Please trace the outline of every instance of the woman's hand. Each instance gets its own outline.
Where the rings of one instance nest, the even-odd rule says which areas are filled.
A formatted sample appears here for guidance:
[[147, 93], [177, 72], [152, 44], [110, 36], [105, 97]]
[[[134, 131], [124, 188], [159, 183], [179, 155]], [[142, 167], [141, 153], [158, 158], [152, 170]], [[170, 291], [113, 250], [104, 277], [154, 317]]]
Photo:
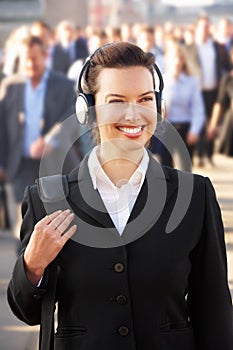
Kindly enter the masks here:
[[24, 254], [24, 259], [26, 270], [26, 274], [29, 279], [33, 284], [37, 285], [44, 273], [45, 268], [54, 260], [65, 244], [73, 235], [76, 231], [77, 227], [76, 225], [71, 226], [68, 230], [70, 224], [74, 218], [74, 214], [69, 212], [71, 210], [66, 210], [64, 211], [57, 211], [45, 217], [36, 224], [33, 232]]

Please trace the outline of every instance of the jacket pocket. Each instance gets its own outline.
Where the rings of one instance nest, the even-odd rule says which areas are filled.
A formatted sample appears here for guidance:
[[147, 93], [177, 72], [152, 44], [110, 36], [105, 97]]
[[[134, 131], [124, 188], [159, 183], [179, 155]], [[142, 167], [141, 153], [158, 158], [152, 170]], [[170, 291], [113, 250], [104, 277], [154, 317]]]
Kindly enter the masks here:
[[178, 324], [171, 324], [160, 327], [161, 342], [162, 346], [161, 350], [196, 350], [193, 328], [190, 324], [180, 323]]
[[54, 349], [57, 350], [78, 349], [82, 347], [86, 340], [86, 338], [88, 334], [87, 329], [84, 327], [76, 327], [72, 328], [68, 327], [70, 328], [58, 328], [58, 329], [55, 335], [54, 344]]

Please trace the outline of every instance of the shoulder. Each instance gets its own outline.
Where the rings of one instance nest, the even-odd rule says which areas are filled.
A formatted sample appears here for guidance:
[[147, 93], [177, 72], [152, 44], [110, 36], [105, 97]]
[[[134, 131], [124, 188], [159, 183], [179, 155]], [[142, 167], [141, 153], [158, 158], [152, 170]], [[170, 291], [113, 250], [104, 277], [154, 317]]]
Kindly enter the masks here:
[[52, 82], [54, 83], [54, 82], [58, 83], [62, 85], [65, 84], [65, 86], [69, 86], [69, 87], [74, 89], [74, 85], [73, 81], [68, 78], [67, 77], [64, 73], [51, 70], [49, 73], [49, 75], [48, 79]]
[[11, 103], [11, 101], [16, 99], [18, 101], [22, 96], [22, 92], [23, 94], [26, 84], [26, 77], [22, 75], [18, 74], [13, 74], [15, 75], [8, 76], [3, 78], [1, 82], [0, 93], [0, 100], [3, 101], [10, 101], [10, 105], [11, 109], [15, 107], [15, 103]]
[[23, 218], [28, 217], [34, 222], [34, 224], [46, 215], [46, 212], [43, 204], [40, 198], [36, 184], [34, 184], [27, 187], [24, 192], [24, 197], [22, 203], [22, 214]]
[[16, 74], [9, 76], [5, 76], [1, 81], [1, 86], [6, 86], [22, 84], [23, 82], [23, 85], [26, 81], [26, 79], [23, 75], [17, 74]]
[[162, 166], [163, 171], [167, 179], [167, 181], [171, 182], [179, 186], [179, 182], [183, 181], [184, 182], [193, 186], [195, 190], [202, 190], [207, 186], [212, 186], [210, 179], [199, 174], [184, 171], [176, 169], [166, 166]]

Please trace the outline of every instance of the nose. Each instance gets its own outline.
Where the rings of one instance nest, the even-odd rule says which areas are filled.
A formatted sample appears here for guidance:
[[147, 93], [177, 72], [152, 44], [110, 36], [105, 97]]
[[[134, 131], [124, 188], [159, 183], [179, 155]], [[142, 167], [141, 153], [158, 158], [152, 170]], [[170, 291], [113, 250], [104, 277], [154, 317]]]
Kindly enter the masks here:
[[134, 103], [129, 103], [125, 111], [125, 120], [133, 123], [137, 122], [141, 119], [141, 115], [138, 105]]

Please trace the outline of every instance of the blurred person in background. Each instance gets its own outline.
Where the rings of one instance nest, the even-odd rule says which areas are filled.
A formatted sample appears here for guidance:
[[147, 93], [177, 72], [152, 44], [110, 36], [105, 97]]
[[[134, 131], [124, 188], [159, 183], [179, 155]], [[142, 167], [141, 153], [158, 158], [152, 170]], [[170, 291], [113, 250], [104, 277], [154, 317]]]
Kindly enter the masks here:
[[173, 34], [172, 34], [177, 43], [182, 44], [184, 43], [184, 26], [182, 25], [177, 24], [174, 29]]
[[156, 25], [154, 28], [154, 36], [155, 46], [157, 58], [156, 58], [161, 71], [163, 73], [165, 69], [164, 55], [165, 49], [165, 34], [164, 29], [162, 25]]
[[163, 74], [164, 68], [164, 56], [162, 51], [161, 53], [161, 48], [156, 46], [154, 28], [150, 26], [146, 25], [142, 25], [136, 39], [136, 43], [140, 48], [146, 52], [150, 52], [151, 53], [155, 56], [156, 62], [156, 63]]
[[30, 30], [28, 26], [25, 25], [18, 27], [11, 32], [8, 37], [5, 43], [3, 48], [2, 67], [2, 71], [5, 76], [8, 76], [19, 72], [19, 59], [21, 43], [28, 35]]
[[88, 48], [87, 41], [88, 38], [84, 35], [82, 27], [76, 26], [74, 32], [74, 52], [73, 61], [80, 59], [84, 60], [89, 56], [89, 52]]
[[[232, 67], [231, 71], [225, 74], [222, 78], [220, 84], [217, 100], [214, 105], [212, 115], [208, 127], [208, 135], [209, 139], [214, 140], [216, 137], [216, 152], [225, 154], [225, 155], [233, 157], [233, 46], [232, 46], [229, 53]], [[219, 133], [217, 132], [219, 128]]]
[[224, 45], [228, 53], [230, 54], [230, 50], [233, 45], [233, 24], [231, 19], [227, 17], [223, 17], [225, 18], [220, 19], [217, 26], [215, 36], [216, 39], [219, 43]]
[[[40, 38], [30, 35], [21, 43], [20, 58], [21, 73], [2, 79], [0, 94], [0, 177], [8, 180], [12, 185], [15, 202], [17, 203], [19, 209], [23, 196], [24, 190], [26, 186], [33, 183], [39, 174], [40, 161], [46, 145], [46, 138], [54, 126], [68, 117], [74, 112], [75, 97], [73, 81], [68, 80], [65, 76], [47, 69], [46, 67], [47, 53], [47, 49], [44, 43]], [[19, 234], [18, 225], [21, 223], [18, 221], [15, 229], [15, 233]]]
[[[229, 70], [229, 58], [224, 46], [215, 41], [211, 33], [211, 20], [206, 16], [199, 16], [195, 25], [195, 40], [196, 48], [193, 46], [186, 48], [186, 58], [196, 63], [189, 65], [191, 75], [195, 75], [198, 73], [197, 66], [199, 64], [201, 73], [199, 80], [205, 106], [206, 117], [206, 121], [209, 121], [212, 111], [213, 106], [216, 100], [217, 96], [220, 79], [224, 73]], [[213, 165], [213, 158], [214, 145], [213, 141], [207, 138], [206, 129], [206, 125], [204, 125], [197, 144], [198, 166], [204, 166], [204, 157], [206, 156], [209, 163]]]
[[73, 23], [67, 20], [63, 20], [59, 22], [55, 28], [55, 39], [53, 47], [53, 52], [61, 50], [66, 54], [60, 56], [66, 58], [63, 71], [66, 74], [72, 62], [74, 62], [75, 58], [75, 54], [74, 35], [75, 27]]
[[200, 63], [199, 61], [198, 50], [195, 39], [195, 29], [193, 25], [190, 25], [185, 27], [183, 37], [184, 35], [184, 41], [182, 45], [183, 51], [185, 55], [186, 59], [186, 63], [189, 71], [190, 72], [198, 79], [200, 87], [201, 85], [201, 77], [202, 75]]
[[[205, 112], [203, 100], [197, 78], [190, 75], [182, 47], [175, 39], [170, 38], [169, 44], [166, 49], [165, 56], [165, 72], [163, 76], [164, 80], [164, 85], [163, 98], [166, 102], [166, 118], [175, 128], [183, 140], [189, 152], [191, 160], [193, 159], [193, 154], [194, 148], [198, 140], [200, 132], [205, 122]], [[172, 146], [172, 153], [169, 153], [163, 146], [161, 149], [160, 159], [162, 164], [173, 167], [174, 166], [187, 171], [191, 171], [191, 169], [187, 167], [183, 158], [181, 150], [179, 150], [174, 139], [174, 143]], [[179, 164], [174, 164], [174, 157], [177, 152]], [[164, 135], [166, 138], [166, 130]]]
[[120, 41], [122, 40], [121, 33], [121, 29], [120, 27], [116, 27], [111, 25], [108, 25], [105, 29], [105, 31], [107, 35], [108, 38], [108, 42], [115, 42]]
[[30, 31], [32, 35], [38, 37], [43, 41], [47, 51], [46, 66], [49, 69], [67, 74], [66, 73], [70, 65], [70, 59], [69, 52], [65, 51], [60, 44], [55, 42], [55, 34], [53, 29], [46, 22], [42, 21], [36, 21], [31, 24]]
[[133, 32], [132, 30], [133, 26], [131, 23], [122, 23], [120, 26], [121, 33], [121, 37], [122, 41], [126, 41], [134, 43]]
[[[93, 29], [93, 30], [88, 38], [87, 44], [90, 55], [99, 47], [109, 42], [108, 36], [107, 35], [105, 31], [101, 29]], [[67, 73], [68, 78], [73, 80], [75, 82], [78, 80], [79, 74], [86, 59], [79, 59], [75, 61], [74, 61], [72, 65], [70, 67]]]

